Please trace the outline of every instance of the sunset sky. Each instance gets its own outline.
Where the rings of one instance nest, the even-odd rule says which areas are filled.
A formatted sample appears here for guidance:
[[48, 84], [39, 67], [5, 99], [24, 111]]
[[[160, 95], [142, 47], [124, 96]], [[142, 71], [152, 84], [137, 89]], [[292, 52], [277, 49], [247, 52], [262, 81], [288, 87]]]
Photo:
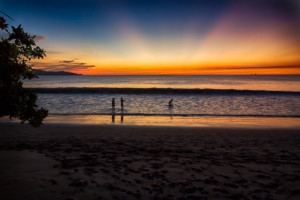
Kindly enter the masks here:
[[8, 23], [15, 26], [21, 23], [25, 30], [37, 36], [37, 44], [46, 50], [47, 56], [44, 60], [36, 60], [32, 62], [35, 68], [54, 71], [67, 71], [89, 75], [126, 74], [283, 74], [300, 74], [300, 0], [199, 0], [195, 1], [191, 0], [133, 0], [129, 1], [123, 0], [52, 0], [39, 1], [27, 0], [0, 0], [0, 10], [12, 17], [15, 21], [6, 18]]

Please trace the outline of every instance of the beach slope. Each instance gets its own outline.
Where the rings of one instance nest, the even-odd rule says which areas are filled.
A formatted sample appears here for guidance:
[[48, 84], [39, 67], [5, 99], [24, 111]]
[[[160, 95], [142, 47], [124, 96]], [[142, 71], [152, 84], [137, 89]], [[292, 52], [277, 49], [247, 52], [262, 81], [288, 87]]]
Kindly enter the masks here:
[[0, 123], [0, 179], [0, 199], [296, 199], [300, 199], [300, 134], [299, 129], [245, 128], [180, 127], [91, 125], [77, 125], [47, 124], [39, 128], [11, 123]]

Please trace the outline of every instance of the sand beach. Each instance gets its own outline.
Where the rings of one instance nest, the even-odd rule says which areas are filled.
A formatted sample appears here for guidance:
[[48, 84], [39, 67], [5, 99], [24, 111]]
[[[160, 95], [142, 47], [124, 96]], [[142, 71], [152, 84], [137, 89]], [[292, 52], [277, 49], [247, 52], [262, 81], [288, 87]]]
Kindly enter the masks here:
[[298, 128], [268, 128], [192, 127], [112, 125], [56, 124], [46, 124], [39, 128], [33, 128], [29, 126], [2, 122], [0, 126], [0, 193], [1, 199], [130, 199], [296, 199], [300, 198], [300, 133]]

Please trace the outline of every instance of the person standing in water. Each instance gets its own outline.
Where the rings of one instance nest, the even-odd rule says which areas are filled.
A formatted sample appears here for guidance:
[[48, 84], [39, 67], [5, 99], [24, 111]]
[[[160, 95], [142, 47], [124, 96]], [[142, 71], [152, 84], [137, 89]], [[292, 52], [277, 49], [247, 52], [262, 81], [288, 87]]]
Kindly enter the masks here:
[[173, 106], [173, 100], [172, 98], [169, 102], [168, 106], [171, 107]]
[[112, 98], [112, 123], [116, 122], [115, 121], [115, 100], [116, 99]]
[[116, 99], [112, 98], [112, 110], [114, 113], [115, 109], [115, 100]]
[[121, 103], [121, 109], [125, 108], [124, 107], [124, 103], [125, 101], [122, 97], [120, 101]]

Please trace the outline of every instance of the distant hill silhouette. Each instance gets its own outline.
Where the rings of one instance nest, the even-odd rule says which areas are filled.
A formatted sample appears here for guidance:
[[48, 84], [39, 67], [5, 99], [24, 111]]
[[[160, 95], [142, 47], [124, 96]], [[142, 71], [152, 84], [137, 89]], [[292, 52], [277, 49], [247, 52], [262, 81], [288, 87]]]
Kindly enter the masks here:
[[35, 69], [32, 70], [38, 75], [80, 75], [82, 74], [70, 73], [72, 72], [58, 71], [47, 71]]

